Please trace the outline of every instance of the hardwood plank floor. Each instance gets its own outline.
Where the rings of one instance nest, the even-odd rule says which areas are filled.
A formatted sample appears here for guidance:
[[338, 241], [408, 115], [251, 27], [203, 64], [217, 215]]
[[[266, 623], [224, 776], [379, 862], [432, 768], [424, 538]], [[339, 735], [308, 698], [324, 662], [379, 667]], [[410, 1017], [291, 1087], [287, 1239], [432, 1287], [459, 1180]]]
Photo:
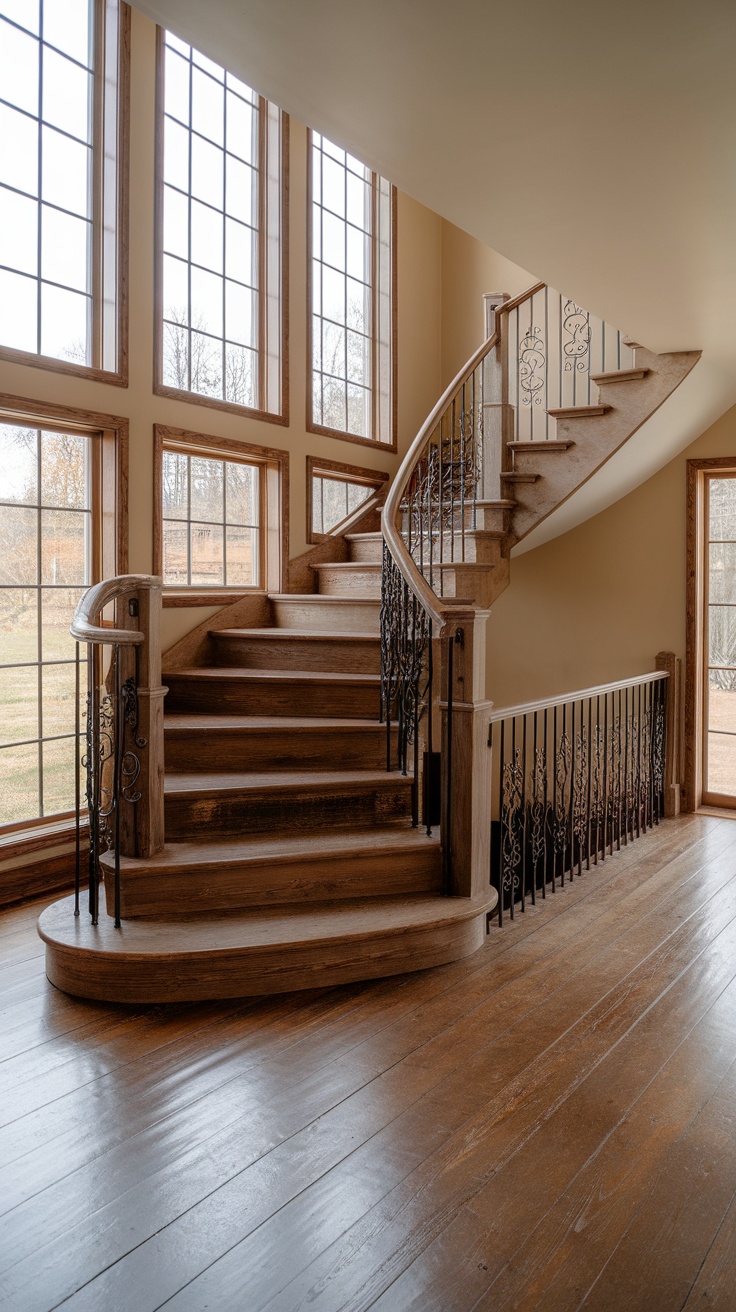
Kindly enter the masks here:
[[670, 821], [498, 931], [475, 956], [434, 971], [329, 990], [218, 1004], [130, 1008], [71, 1000], [47, 984], [34, 928], [35, 907], [0, 913], [0, 1305], [19, 1312], [169, 1309], [173, 1312], [297, 1312], [528, 1310], [606, 1312], [736, 1309], [736, 829], [731, 819], [701, 815]]

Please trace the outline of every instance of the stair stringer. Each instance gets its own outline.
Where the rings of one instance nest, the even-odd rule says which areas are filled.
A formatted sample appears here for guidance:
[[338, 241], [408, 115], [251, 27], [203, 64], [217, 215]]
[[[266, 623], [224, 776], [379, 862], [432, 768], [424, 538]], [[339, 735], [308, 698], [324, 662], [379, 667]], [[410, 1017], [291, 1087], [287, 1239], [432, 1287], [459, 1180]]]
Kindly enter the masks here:
[[532, 447], [514, 451], [514, 469], [521, 473], [533, 472], [541, 475], [534, 483], [515, 484], [514, 493], [517, 505], [513, 512], [507, 543], [508, 550], [526, 536], [592, 477], [611, 456], [633, 436], [675, 390], [694, 367], [702, 353], [698, 351], [670, 353], [659, 355], [637, 346], [636, 357], [637, 367], [649, 370], [645, 377], [622, 382], [618, 380], [600, 384], [600, 403], [611, 408], [596, 416], [581, 415], [557, 420], [557, 439], [573, 442], [567, 451], [540, 463], [539, 456]]

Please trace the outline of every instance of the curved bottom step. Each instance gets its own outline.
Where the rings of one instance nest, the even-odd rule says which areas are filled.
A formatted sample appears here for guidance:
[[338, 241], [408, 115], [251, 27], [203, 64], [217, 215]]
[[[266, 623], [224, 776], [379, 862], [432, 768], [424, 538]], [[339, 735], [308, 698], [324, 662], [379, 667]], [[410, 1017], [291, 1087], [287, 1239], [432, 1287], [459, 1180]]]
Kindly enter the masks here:
[[85, 913], [74, 918], [72, 896], [56, 901], [42, 913], [37, 930], [46, 944], [46, 975], [55, 986], [72, 995], [96, 1000], [139, 1004], [211, 1000], [267, 994], [334, 985], [414, 971], [448, 963], [474, 953], [485, 941], [487, 914], [496, 906], [497, 894], [491, 888], [482, 899], [435, 897], [361, 899], [294, 909], [273, 909], [189, 918], [127, 921], [116, 931], [112, 920], [103, 915], [98, 926], [92, 926]]

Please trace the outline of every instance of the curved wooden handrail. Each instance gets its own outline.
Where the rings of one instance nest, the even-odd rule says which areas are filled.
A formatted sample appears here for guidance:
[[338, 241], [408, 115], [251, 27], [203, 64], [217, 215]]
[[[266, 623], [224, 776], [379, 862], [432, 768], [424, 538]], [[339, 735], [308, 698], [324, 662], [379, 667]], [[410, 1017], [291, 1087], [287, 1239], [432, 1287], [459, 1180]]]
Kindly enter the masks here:
[[113, 601], [140, 590], [149, 590], [162, 585], [161, 577], [144, 575], [123, 575], [104, 581], [87, 589], [79, 600], [70, 629], [71, 634], [78, 642], [136, 646], [141, 645], [145, 640], [145, 634], [138, 630], [126, 630], [99, 626], [98, 622], [103, 609]]
[[[425, 421], [403, 460], [389, 490], [382, 514], [382, 534], [397, 568], [433, 622], [444, 628], [447, 621], [457, 609], [457, 603], [450, 599], [446, 601], [437, 595], [426, 580], [406, 547], [399, 526], [402, 499], [413, 474], [444, 414], [478, 366], [499, 343], [501, 335], [494, 333], [476, 351], [461, 369], [443, 393]], [[543, 289], [546, 283], [535, 284], [517, 297], [498, 306], [496, 314], [507, 314]]]

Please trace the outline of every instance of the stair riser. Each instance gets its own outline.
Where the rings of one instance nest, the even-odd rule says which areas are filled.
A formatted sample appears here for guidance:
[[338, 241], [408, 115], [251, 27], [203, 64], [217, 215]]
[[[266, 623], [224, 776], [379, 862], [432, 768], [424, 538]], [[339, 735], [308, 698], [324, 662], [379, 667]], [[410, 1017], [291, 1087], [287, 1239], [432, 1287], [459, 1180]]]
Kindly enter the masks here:
[[[379, 732], [368, 730], [296, 732], [275, 733], [267, 729], [261, 733], [233, 731], [188, 731], [165, 734], [165, 760], [167, 770], [206, 771], [274, 771], [292, 769], [348, 770], [384, 768], [386, 760], [386, 739], [383, 727]], [[395, 730], [392, 734], [392, 752], [396, 750]]]
[[224, 638], [213, 634], [214, 663], [218, 665], [259, 669], [283, 669], [348, 672], [353, 673], [380, 673], [380, 648], [377, 640], [334, 643], [328, 639], [271, 641], [242, 638]]
[[347, 601], [339, 606], [329, 602], [323, 602], [316, 594], [313, 598], [296, 600], [280, 600], [272, 602], [275, 622], [281, 628], [294, 628], [306, 630], [324, 630], [336, 632], [378, 632], [379, 622], [380, 601], [371, 599], [353, 604]]
[[365, 562], [381, 564], [383, 551], [383, 539], [379, 537], [375, 539], [369, 539], [348, 541], [349, 555], [349, 560], [356, 563]]
[[201, 838], [204, 833], [211, 837], [232, 837], [253, 833], [312, 831], [324, 827], [366, 827], [379, 826], [409, 817], [411, 809], [411, 792], [407, 781], [397, 777], [384, 787], [323, 794], [316, 790], [303, 789], [299, 792], [274, 794], [267, 791], [235, 795], [217, 795], [196, 799], [169, 794], [165, 797], [165, 831], [167, 841]]
[[[121, 883], [122, 918], [149, 917], [176, 913], [193, 913], [329, 901], [361, 897], [426, 894], [441, 894], [442, 876], [439, 851], [429, 847], [415, 852], [401, 852], [392, 857], [372, 852], [351, 857], [348, 864], [343, 856], [326, 855], [319, 860], [223, 866], [199, 871], [190, 870], [147, 873], [125, 871]], [[105, 884], [108, 915], [114, 915], [114, 885], [110, 878]]]
[[272, 716], [303, 716], [307, 711], [310, 715], [342, 718], [378, 719], [380, 712], [380, 693], [378, 687], [343, 686], [338, 684], [315, 687], [280, 682], [246, 683], [189, 680], [171, 675], [168, 679], [169, 690], [165, 703], [167, 712], [191, 712]]
[[[503, 557], [503, 540], [495, 534], [491, 534], [486, 531], [478, 531], [468, 528], [464, 535], [459, 531], [453, 535], [445, 533], [441, 543], [436, 537], [432, 544], [432, 560], [435, 564], [451, 562], [453, 559], [460, 562], [495, 564]], [[427, 539], [421, 559], [426, 569], [430, 559], [429, 542]], [[416, 544], [411, 552], [419, 564], [420, 558], [419, 547]]]
[[380, 568], [368, 566], [365, 571], [359, 570], [344, 571], [336, 567], [322, 566], [319, 570], [319, 595], [334, 596], [380, 598], [381, 586], [381, 575]]

